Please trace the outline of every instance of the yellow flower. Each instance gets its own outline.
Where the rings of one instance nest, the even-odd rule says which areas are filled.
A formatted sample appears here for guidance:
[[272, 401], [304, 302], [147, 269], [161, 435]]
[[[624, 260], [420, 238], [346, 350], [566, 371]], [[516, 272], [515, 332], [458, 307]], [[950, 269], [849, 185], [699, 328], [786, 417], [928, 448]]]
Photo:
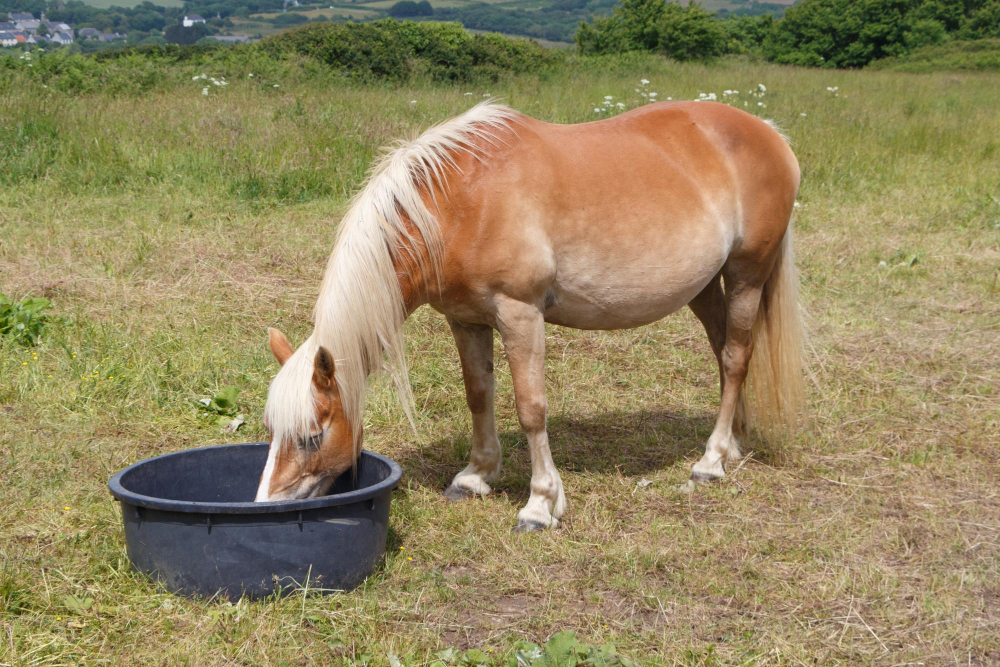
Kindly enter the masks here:
[[70, 507], [69, 506], [65, 506], [64, 509], [65, 511], [69, 511], [70, 509]]
[[413, 559], [412, 557], [408, 557], [407, 559], [408, 561], [412, 561]]
[[28, 362], [26, 361], [24, 362], [22, 362], [23, 367], [28, 365]]

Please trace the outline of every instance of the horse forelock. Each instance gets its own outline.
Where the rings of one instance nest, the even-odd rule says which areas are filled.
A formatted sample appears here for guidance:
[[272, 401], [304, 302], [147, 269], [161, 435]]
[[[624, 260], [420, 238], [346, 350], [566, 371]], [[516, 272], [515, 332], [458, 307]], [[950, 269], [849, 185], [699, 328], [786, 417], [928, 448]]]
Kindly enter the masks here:
[[288, 359], [271, 382], [264, 411], [265, 421], [270, 431], [273, 446], [279, 447], [288, 442], [296, 442], [310, 435], [317, 427], [316, 402], [316, 392], [312, 379], [314, 358], [317, 348], [311, 337]]

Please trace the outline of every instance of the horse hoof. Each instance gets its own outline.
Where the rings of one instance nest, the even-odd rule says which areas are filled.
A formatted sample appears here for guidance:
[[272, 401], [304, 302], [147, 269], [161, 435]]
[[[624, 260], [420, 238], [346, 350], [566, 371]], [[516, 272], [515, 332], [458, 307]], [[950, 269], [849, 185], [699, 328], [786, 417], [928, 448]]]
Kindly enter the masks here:
[[708, 473], [698, 472], [692, 472], [689, 482], [697, 484], [705, 483], [715, 481], [723, 477]]
[[514, 527], [513, 532], [518, 533], [524, 533], [540, 531], [548, 529], [549, 526], [540, 522], [523, 520], [519, 519], [516, 526]]
[[459, 501], [475, 497], [476, 494], [464, 488], [452, 484], [445, 490], [444, 494], [445, 498], [451, 501]]

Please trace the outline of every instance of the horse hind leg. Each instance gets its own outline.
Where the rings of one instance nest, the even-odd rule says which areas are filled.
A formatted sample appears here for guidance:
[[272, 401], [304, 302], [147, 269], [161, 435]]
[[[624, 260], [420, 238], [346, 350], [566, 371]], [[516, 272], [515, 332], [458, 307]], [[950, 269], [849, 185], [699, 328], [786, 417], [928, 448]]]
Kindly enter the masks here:
[[753, 349], [752, 329], [761, 300], [762, 288], [767, 276], [761, 265], [751, 260], [735, 260], [731, 258], [723, 269], [727, 290], [724, 296], [717, 279], [692, 302], [692, 309], [705, 325], [720, 366], [722, 394], [720, 409], [715, 427], [707, 443], [705, 453], [693, 468], [690, 481], [681, 488], [686, 491], [693, 490], [695, 483], [715, 480], [724, 476], [726, 464], [740, 458], [739, 442], [736, 437], [745, 420], [742, 391]]
[[[719, 368], [720, 378], [720, 393], [724, 393], [726, 376], [722, 356], [726, 341], [727, 302], [723, 291], [720, 272], [688, 305], [704, 327]], [[733, 422], [733, 431], [738, 436], [744, 436], [748, 429], [745, 395], [741, 389], [737, 402]]]
[[496, 431], [494, 407], [493, 329], [489, 326], [465, 324], [448, 318], [459, 353], [466, 392], [467, 403], [472, 416], [473, 432], [473, 441], [469, 465], [457, 474], [445, 493], [449, 499], [456, 500], [477, 495], [487, 495], [491, 492], [490, 484], [499, 474], [501, 467], [501, 447]]

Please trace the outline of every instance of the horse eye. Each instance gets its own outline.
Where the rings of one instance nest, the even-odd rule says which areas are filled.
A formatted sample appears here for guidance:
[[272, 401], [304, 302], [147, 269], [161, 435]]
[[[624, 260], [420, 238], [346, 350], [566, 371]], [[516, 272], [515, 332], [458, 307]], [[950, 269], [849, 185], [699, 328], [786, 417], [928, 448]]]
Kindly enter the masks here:
[[315, 451], [319, 449], [324, 439], [324, 431], [310, 436], [302, 441], [302, 448], [312, 451]]

